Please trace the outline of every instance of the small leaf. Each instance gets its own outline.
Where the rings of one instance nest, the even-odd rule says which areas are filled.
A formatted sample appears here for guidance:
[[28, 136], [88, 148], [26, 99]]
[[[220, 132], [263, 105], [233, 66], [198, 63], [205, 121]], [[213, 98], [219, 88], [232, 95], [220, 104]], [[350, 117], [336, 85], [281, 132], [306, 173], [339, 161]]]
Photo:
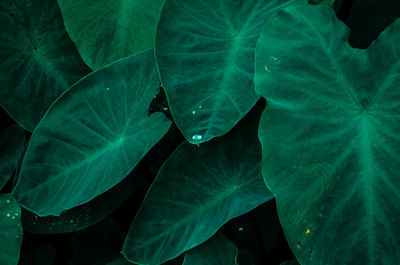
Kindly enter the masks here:
[[123, 253], [127, 259], [134, 263], [145, 264], [159, 264], [174, 258], [207, 240], [227, 221], [251, 210], [272, 198], [272, 194], [267, 190], [262, 180], [261, 171], [261, 151], [257, 136], [258, 119], [243, 120], [240, 125], [227, 135], [204, 144], [198, 147], [185, 142], [181, 144], [162, 166], [143, 203], [132, 223], [123, 247]]
[[15, 195], [19, 202], [27, 209], [39, 215], [60, 215], [63, 211], [87, 202], [111, 188], [127, 176], [153, 145], [157, 143], [167, 131], [171, 123], [166, 119], [162, 113], [154, 113], [149, 116], [149, 107], [153, 98], [159, 91], [159, 81], [154, 61], [153, 50], [147, 51], [121, 60], [110, 65], [89, 75], [74, 85], [54, 103], [33, 133], [21, 165], [20, 178], [15, 188]]
[[12, 175], [16, 168], [19, 160], [22, 154], [24, 149], [25, 139], [25, 132], [20, 126], [16, 125], [11, 125], [1, 132], [0, 137], [0, 190], [2, 189]]
[[65, 90], [74, 83], [91, 71], [81, 59], [73, 43], [69, 38], [65, 30], [61, 15], [56, 2], [52, 0], [38, 0], [32, 1], [17, 0], [8, 1], [2, 6], [0, 14], [0, 70], [2, 74], [0, 78], [0, 104], [10, 116], [28, 131], [32, 131], [41, 119], [52, 102]]
[[237, 260], [238, 251], [235, 245], [231, 242], [221, 233], [217, 233], [212, 237], [208, 240], [202, 244], [188, 251], [185, 255], [184, 261], [182, 265], [237, 265], [236, 258]]
[[[299, 263], [310, 265], [352, 264], [358, 265], [397, 264], [400, 259], [400, 221], [400, 183], [399, 179], [400, 165], [400, 66], [400, 19], [390, 25], [367, 50], [353, 49], [347, 42], [349, 30], [336, 16], [331, 8], [308, 5], [295, 5], [287, 8], [268, 21], [260, 38], [256, 52], [256, 91], [267, 99], [268, 104], [260, 123], [259, 137], [263, 147], [263, 175], [266, 183], [276, 197], [278, 212], [286, 238]], [[280, 61], [271, 60], [272, 56], [277, 57]], [[264, 70], [266, 64], [271, 72]]]
[[0, 264], [17, 265], [19, 260], [21, 243], [22, 243], [23, 232], [21, 224], [21, 210], [17, 202], [14, 197], [10, 194], [0, 194], [0, 231], [1, 235], [0, 240]]
[[267, 19], [273, 16], [277, 11], [291, 3], [306, 2], [306, 0], [248, 0], [244, 1], [230, 0], [166, 0], [158, 26], [156, 38], [156, 55], [162, 81], [167, 95], [171, 113], [175, 122], [189, 143], [197, 144], [208, 141], [217, 136], [223, 135], [233, 128], [236, 123], [245, 116], [260, 97], [255, 93], [253, 80], [254, 72], [254, 56], [256, 44], [260, 33]]
[[74, 0], [58, 0], [59, 4], [67, 30], [71, 38], [75, 43], [83, 59], [92, 69], [96, 70], [118, 59], [120, 59], [147, 49], [153, 49], [156, 28], [164, 1], [164, 0]]

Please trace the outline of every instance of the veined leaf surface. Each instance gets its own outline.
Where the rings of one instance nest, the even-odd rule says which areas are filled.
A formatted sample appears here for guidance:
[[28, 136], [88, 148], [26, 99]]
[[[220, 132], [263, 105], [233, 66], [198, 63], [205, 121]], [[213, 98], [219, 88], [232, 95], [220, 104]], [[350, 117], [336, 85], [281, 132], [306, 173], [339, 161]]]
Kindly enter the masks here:
[[10, 116], [25, 129], [32, 132], [51, 104], [64, 90], [91, 71], [81, 59], [73, 43], [68, 37], [57, 3], [53, 0], [40, 0], [30, 1], [16, 0], [14, 1], [6, 1], [0, 8], [0, 87], [0, 104]]
[[400, 196], [400, 121], [400, 20], [390, 25], [367, 50], [352, 49], [347, 41], [349, 29], [337, 19], [332, 9], [321, 6], [294, 5], [287, 8], [268, 21], [261, 35], [256, 52], [256, 91], [267, 99], [268, 105], [261, 119], [259, 135], [263, 150], [263, 175], [267, 185], [276, 197], [280, 220], [291, 248], [300, 263], [309, 265], [320, 264], [328, 265], [345, 264], [362, 265], [397, 264], [400, 259], [400, 206], [398, 202]]
[[67, 30], [71, 38], [75, 43], [84, 61], [94, 70], [98, 69], [114, 61], [150, 48], [154, 48], [154, 41], [157, 24], [159, 19], [164, 0], [58, 0], [59, 4]]
[[87, 76], [73, 86], [54, 103], [33, 133], [21, 166], [20, 177], [14, 191], [17, 199], [24, 207], [39, 215], [59, 215], [63, 211], [84, 203], [103, 193], [125, 178], [153, 145], [157, 143], [167, 131], [171, 123], [162, 113], [154, 113], [149, 116], [149, 107], [153, 98], [159, 91], [159, 80], [154, 61], [153, 50], [146, 51], [116, 62]]
[[261, 174], [261, 151], [257, 136], [258, 119], [243, 120], [240, 125], [227, 135], [198, 146], [185, 142], [181, 144], [162, 166], [155, 180], [149, 190], [142, 205], [134, 219], [124, 244], [122, 252], [127, 259], [134, 263], [141, 264], [161, 264], [178, 256], [184, 252], [202, 243], [208, 239], [225, 223], [231, 219], [249, 211], [272, 198], [272, 194], [268, 190], [263, 182]]
[[172, 116], [178, 127], [189, 142], [196, 144], [208, 141], [217, 136], [223, 135], [233, 128], [236, 123], [247, 114], [259, 98], [254, 89], [254, 56], [256, 44], [260, 33], [267, 19], [279, 10], [291, 3], [306, 2], [302, 0], [248, 0], [244, 1], [230, 0], [167, 0], [164, 5], [157, 31], [156, 40], [156, 56], [162, 81], [166, 92]]

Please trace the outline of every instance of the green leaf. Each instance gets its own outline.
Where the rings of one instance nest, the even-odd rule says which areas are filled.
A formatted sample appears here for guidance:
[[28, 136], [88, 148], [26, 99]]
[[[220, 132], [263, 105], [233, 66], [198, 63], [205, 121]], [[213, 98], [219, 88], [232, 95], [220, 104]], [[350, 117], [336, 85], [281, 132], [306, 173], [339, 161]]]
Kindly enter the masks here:
[[73, 43], [69, 38], [65, 30], [61, 15], [56, 2], [52, 0], [41, 0], [31, 1], [15, 0], [2, 6], [0, 14], [0, 70], [1, 74], [0, 79], [0, 104], [12, 118], [18, 122], [25, 129], [32, 132], [50, 105], [63, 91], [91, 71], [81, 59]]
[[150, 48], [154, 48], [154, 41], [156, 28], [164, 1], [165, 0], [66, 0], [58, 0], [59, 4], [67, 30], [71, 38], [75, 43], [84, 61], [93, 69], [98, 69], [114, 61]]
[[0, 190], [2, 189], [12, 175], [16, 168], [19, 160], [21, 156], [24, 149], [25, 139], [25, 132], [20, 126], [16, 125], [11, 125], [1, 132], [0, 137]]
[[236, 258], [237, 260], [238, 251], [235, 245], [231, 242], [221, 233], [218, 233], [204, 243], [187, 252], [182, 265], [237, 265]]
[[244, 120], [242, 124], [227, 135], [204, 144], [199, 147], [185, 142], [181, 144], [162, 166], [155, 180], [149, 190], [142, 205], [132, 223], [123, 247], [123, 255], [133, 263], [144, 264], [160, 264], [175, 257], [207, 240], [227, 221], [249, 211], [272, 198], [272, 194], [266, 188], [261, 175], [261, 149], [257, 137], [258, 118], [249, 120]]
[[21, 210], [17, 202], [14, 197], [10, 194], [0, 194], [0, 229], [1, 233], [0, 242], [0, 264], [14, 265], [18, 264], [23, 233], [21, 224], [20, 220], [21, 214]]
[[229, 0], [193, 0], [189, 1], [181, 0], [166, 0], [157, 30], [156, 43], [156, 55], [163, 84], [166, 91], [171, 112], [175, 122], [188, 141], [196, 144], [208, 141], [217, 136], [223, 135], [233, 128], [238, 121], [243, 118], [259, 98], [255, 93], [253, 80], [254, 70], [254, 52], [259, 35], [266, 20], [283, 7], [295, 2], [306, 2], [306, 0], [249, 0], [245, 1]]
[[101, 221], [109, 214], [120, 206], [133, 192], [136, 188], [139, 176], [136, 174], [130, 175], [109, 190], [98, 196], [92, 200], [86, 203], [62, 212], [60, 216], [47, 216], [41, 217], [22, 208], [22, 222], [24, 230], [35, 234], [45, 234], [66, 233], [81, 230]]
[[301, 264], [352, 264], [356, 265], [395, 264], [400, 260], [400, 223], [398, 217], [400, 213], [400, 184], [399, 180], [400, 160], [398, 153], [400, 149], [400, 44], [400, 20], [389, 26], [367, 50], [354, 49], [346, 42], [350, 30], [337, 19], [332, 9], [320, 6], [295, 5], [287, 8], [267, 22], [256, 49], [256, 91], [267, 99], [268, 105], [261, 119], [259, 136], [263, 149], [263, 175], [267, 185], [276, 197], [280, 220], [290, 247]]
[[152, 146], [158, 142], [167, 131], [171, 123], [162, 113], [156, 113], [149, 115], [149, 107], [153, 98], [159, 91], [159, 81], [154, 61], [153, 50], [147, 51], [116, 62], [87, 76], [74, 85], [53, 104], [42, 121], [34, 131], [21, 165], [20, 178], [15, 188], [15, 195], [19, 202], [27, 209], [39, 215], [60, 215], [62, 211], [85, 203], [106, 191], [126, 177]]

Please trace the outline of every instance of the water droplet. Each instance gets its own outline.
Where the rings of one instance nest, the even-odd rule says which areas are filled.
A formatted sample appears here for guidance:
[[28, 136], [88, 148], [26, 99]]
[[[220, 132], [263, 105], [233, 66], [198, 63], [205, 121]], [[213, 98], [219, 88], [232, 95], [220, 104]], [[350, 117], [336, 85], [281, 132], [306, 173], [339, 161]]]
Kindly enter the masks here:
[[17, 217], [13, 216], [10, 218], [14, 219]]
[[243, 227], [239, 227], [238, 230], [239, 231], [243, 231], [245, 229]]
[[192, 112], [193, 116], [196, 112], [197, 111], [193, 110]]
[[70, 223], [74, 223], [74, 222], [71, 218]]
[[200, 105], [197, 107], [201, 109], [202, 107], [202, 105]]
[[203, 138], [202, 135], [196, 134], [192, 136], [192, 139], [196, 141], [198, 141], [202, 139]]
[[105, 89], [108, 91], [111, 89], [108, 87]]
[[13, 214], [16, 216], [17, 216], [20, 214], [18, 213]]
[[7, 205], [8, 204], [11, 202], [8, 198], [6, 201]]
[[166, 111], [169, 109], [167, 107], [163, 107], [163, 110]]

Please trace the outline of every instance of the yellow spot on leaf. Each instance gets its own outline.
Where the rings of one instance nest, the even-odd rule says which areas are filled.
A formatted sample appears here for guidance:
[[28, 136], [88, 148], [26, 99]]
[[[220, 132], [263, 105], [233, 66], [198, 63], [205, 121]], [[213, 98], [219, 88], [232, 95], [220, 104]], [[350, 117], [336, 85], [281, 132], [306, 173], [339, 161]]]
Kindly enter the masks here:
[[6, 216], [9, 217], [12, 215], [9, 213], [7, 213]]
[[266, 65], [265, 64], [265, 69], [267, 72], [271, 72]]
[[310, 229], [308, 227], [305, 233], [306, 234], [310, 234]]

